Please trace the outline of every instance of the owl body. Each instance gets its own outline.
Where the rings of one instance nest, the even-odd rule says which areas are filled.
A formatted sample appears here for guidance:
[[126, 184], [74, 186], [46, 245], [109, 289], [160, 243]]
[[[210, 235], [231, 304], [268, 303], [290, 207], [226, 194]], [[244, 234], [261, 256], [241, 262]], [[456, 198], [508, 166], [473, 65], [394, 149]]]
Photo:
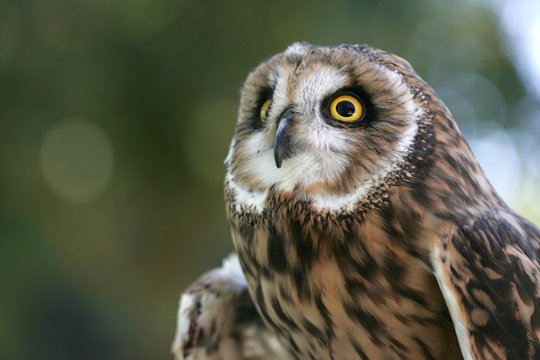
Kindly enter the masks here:
[[226, 162], [225, 197], [231, 232], [250, 297], [261, 318], [292, 359], [527, 359], [540, 358], [540, 265], [540, 231], [507, 207], [489, 184], [447, 108], [403, 58], [366, 46], [315, 47], [305, 44], [295, 44], [253, 70], [242, 89], [238, 123]]
[[361, 224], [352, 219], [326, 219], [321, 223], [314, 223], [307, 228], [296, 219], [276, 224], [272, 218], [278, 214], [268, 214], [270, 219], [254, 220], [253, 230], [246, 230], [242, 220], [238, 221], [233, 237], [249, 286], [251, 296], [268, 326], [278, 334], [289, 352], [299, 359], [459, 359], [461, 355], [452, 323], [436, 281], [429, 273], [424, 263], [410, 249], [395, 246], [391, 251], [383, 245], [393, 241], [376, 224], [381, 220], [367, 215]]

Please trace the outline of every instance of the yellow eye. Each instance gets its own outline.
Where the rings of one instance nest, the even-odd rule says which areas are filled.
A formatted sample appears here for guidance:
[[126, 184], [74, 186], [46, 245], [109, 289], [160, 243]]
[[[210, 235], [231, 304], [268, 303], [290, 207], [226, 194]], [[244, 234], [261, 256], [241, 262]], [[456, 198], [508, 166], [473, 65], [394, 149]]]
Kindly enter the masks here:
[[347, 122], [352, 122], [358, 120], [362, 117], [364, 113], [364, 109], [362, 103], [358, 99], [353, 96], [349, 95], [340, 95], [334, 99], [331, 103], [330, 108], [330, 113], [333, 118], [340, 121]]
[[270, 106], [272, 104], [272, 100], [270, 99], [269, 99], [265, 101], [260, 110], [260, 118], [261, 122], [265, 123], [267, 120], [267, 118]]

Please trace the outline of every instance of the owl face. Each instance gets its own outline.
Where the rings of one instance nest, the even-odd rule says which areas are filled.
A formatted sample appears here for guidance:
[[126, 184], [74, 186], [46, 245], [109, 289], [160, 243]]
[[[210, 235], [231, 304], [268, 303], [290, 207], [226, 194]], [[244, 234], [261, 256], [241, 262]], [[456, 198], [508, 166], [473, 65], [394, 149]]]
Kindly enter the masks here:
[[268, 60], [250, 74], [242, 90], [238, 122], [226, 162], [228, 166], [227, 181], [234, 193], [236, 206], [261, 212], [269, 190], [290, 194], [299, 200], [308, 202], [321, 211], [343, 210], [351, 207], [392, 174], [399, 171], [407, 161], [419, 132], [419, 124], [426, 114], [422, 94], [408, 82], [403, 73], [413, 72], [409, 64], [401, 58], [368, 47], [346, 46], [320, 48], [304, 44], [293, 44], [284, 52]]

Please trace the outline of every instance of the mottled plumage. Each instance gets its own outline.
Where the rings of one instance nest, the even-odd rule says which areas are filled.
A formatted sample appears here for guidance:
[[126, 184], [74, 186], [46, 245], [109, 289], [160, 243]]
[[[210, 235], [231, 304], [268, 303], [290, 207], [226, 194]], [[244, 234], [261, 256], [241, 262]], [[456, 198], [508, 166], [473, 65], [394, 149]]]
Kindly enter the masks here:
[[[221, 305], [239, 313], [247, 305], [238, 306], [235, 299], [247, 289], [252, 301], [270, 333], [252, 338], [261, 350], [273, 333], [291, 359], [540, 359], [539, 230], [507, 207], [487, 181], [446, 106], [403, 58], [366, 46], [315, 47], [305, 44], [295, 44], [262, 64], [250, 74], [242, 90], [238, 122], [226, 162], [225, 197], [232, 236], [246, 283], [224, 294], [222, 281], [208, 274], [204, 279], [207, 293], [218, 291]], [[218, 311], [208, 333], [217, 337], [212, 348], [196, 337], [176, 346], [179, 353], [197, 350], [205, 353], [192, 359], [225, 359], [228, 355], [215, 348], [222, 338], [244, 339], [243, 321], [217, 325], [227, 316]], [[195, 315], [180, 316], [180, 322], [189, 318], [191, 326], [178, 327], [179, 338], [193, 332], [215, 306], [198, 307]], [[196, 295], [193, 288], [186, 291], [181, 302]], [[241, 351], [246, 347], [237, 341], [235, 349]], [[268, 353], [266, 358], [286, 358]]]
[[215, 269], [204, 274], [191, 286], [184, 292], [179, 305], [177, 331], [172, 348], [177, 359], [196, 360], [217, 359], [226, 360], [247, 359], [245, 360], [287, 359], [287, 354], [278, 341], [276, 335], [263, 324], [256, 310], [247, 290], [247, 284], [236, 256], [232, 256], [224, 260], [222, 267]]

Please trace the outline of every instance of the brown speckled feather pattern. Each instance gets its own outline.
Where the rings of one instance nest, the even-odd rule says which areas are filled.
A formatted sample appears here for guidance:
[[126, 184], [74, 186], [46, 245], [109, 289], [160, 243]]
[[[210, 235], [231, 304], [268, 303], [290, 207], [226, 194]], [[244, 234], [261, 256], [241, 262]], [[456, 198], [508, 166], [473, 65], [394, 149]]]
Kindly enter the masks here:
[[177, 331], [172, 348], [175, 358], [179, 360], [251, 360], [288, 359], [288, 354], [278, 341], [274, 332], [263, 324], [249, 295], [246, 284], [238, 263], [238, 258], [236, 256], [225, 259], [223, 266], [207, 272], [194, 282], [183, 294], [179, 306]]
[[[539, 359], [540, 293], [538, 256], [540, 237], [538, 229], [508, 208], [486, 179], [446, 106], [403, 58], [366, 46], [315, 47], [305, 44], [297, 44], [265, 62], [250, 74], [242, 91], [238, 123], [227, 161], [228, 170], [225, 185], [225, 197], [232, 236], [251, 297], [263, 321], [270, 328], [293, 359]], [[342, 125], [319, 115], [318, 93], [337, 93], [342, 88], [356, 90], [366, 107], [366, 117], [359, 126]], [[272, 149], [272, 142], [281, 114], [291, 108], [293, 119], [287, 129], [291, 148], [282, 168], [267, 170], [261, 164]], [[269, 123], [261, 123], [258, 116], [262, 98], [270, 96], [273, 100]], [[321, 86], [321, 78], [339, 83], [335, 88]]]
[[467, 331], [464, 335], [471, 352], [476, 359], [537, 359], [540, 353], [539, 337], [540, 333], [540, 292], [538, 288], [540, 281], [540, 269], [538, 261], [540, 237], [537, 229], [511, 211], [501, 209], [477, 215], [469, 221], [450, 226], [437, 245], [437, 256], [434, 260], [442, 270], [441, 280], [456, 299], [455, 313], [456, 321], [461, 322]]

